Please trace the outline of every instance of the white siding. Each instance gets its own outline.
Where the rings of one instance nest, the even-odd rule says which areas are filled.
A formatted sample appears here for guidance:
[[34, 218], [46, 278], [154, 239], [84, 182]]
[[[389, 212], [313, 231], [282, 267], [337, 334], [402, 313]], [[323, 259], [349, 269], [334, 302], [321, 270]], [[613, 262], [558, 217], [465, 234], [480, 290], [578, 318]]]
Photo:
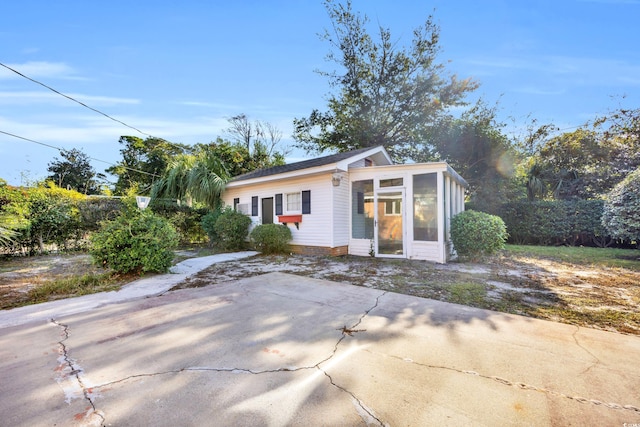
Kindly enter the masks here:
[[[274, 211], [275, 213], [275, 194], [283, 194], [284, 210], [283, 214], [287, 214], [286, 209], [286, 194], [294, 192], [311, 191], [311, 214], [304, 214], [297, 230], [294, 224], [288, 224], [293, 236], [291, 244], [296, 245], [331, 247], [333, 240], [333, 222], [332, 218], [334, 202], [333, 188], [348, 187], [346, 180], [342, 182], [340, 187], [333, 187], [331, 181], [331, 173], [312, 177], [298, 177], [280, 181], [261, 184], [255, 184], [245, 187], [233, 187], [226, 190], [223, 194], [223, 200], [226, 206], [233, 206], [233, 198], [240, 198], [240, 203], [251, 203], [252, 196], [258, 196], [259, 215], [251, 220], [256, 224], [260, 224], [262, 216], [262, 198], [274, 197]], [[278, 223], [278, 217], [274, 214], [274, 223]]]
[[354, 168], [365, 167], [365, 159], [360, 159], [362, 160], [359, 160], [350, 164], [349, 163], [349, 168]]
[[410, 241], [411, 251], [410, 259], [425, 260], [443, 263], [441, 256], [440, 246], [438, 242]]
[[350, 239], [349, 244], [349, 254], [357, 256], [370, 256], [371, 246], [371, 240], [367, 239]]
[[342, 178], [339, 186], [332, 187], [332, 191], [333, 195], [332, 199], [333, 203], [333, 238], [332, 247], [337, 247], [349, 245], [349, 231], [350, 211], [349, 207], [350, 203], [349, 186], [348, 173], [340, 173]]

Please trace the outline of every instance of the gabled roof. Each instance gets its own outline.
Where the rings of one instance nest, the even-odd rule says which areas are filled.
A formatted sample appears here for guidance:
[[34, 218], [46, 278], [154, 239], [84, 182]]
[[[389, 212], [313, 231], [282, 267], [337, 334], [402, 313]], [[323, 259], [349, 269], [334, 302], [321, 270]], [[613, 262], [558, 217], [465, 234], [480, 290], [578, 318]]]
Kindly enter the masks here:
[[256, 170], [251, 172], [234, 177], [229, 183], [267, 177], [288, 173], [293, 173], [307, 169], [318, 168], [325, 166], [336, 164], [352, 159], [349, 163], [354, 162], [372, 155], [382, 155], [387, 164], [392, 164], [391, 160], [385, 149], [381, 146], [377, 147], [368, 147], [355, 150], [307, 160], [268, 168]]

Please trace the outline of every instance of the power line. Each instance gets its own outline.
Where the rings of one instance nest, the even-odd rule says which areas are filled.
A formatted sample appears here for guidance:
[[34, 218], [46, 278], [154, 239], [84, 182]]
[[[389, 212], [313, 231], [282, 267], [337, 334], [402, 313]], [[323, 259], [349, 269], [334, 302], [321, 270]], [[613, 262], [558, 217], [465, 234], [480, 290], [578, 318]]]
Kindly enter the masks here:
[[111, 120], [121, 124], [142, 134], [150, 137], [154, 137], [153, 135], [149, 134], [138, 129], [101, 111], [89, 106], [86, 104], [53, 88], [22, 73], [0, 62], [0, 66], [1, 66], [32, 82], [44, 87], [49, 90], [72, 101], [77, 103], [84, 107], [104, 116]]
[[[63, 148], [41, 142], [31, 139], [0, 130], [0, 133], [19, 139], [40, 145], [50, 148], [54, 149], [60, 152], [65, 151]], [[160, 177], [159, 175], [145, 171], [137, 169], [122, 165], [118, 165], [111, 162], [91, 157], [87, 157], [91, 160], [104, 163], [116, 167], [121, 167], [127, 170], [144, 174], [149, 175], [155, 177]]]

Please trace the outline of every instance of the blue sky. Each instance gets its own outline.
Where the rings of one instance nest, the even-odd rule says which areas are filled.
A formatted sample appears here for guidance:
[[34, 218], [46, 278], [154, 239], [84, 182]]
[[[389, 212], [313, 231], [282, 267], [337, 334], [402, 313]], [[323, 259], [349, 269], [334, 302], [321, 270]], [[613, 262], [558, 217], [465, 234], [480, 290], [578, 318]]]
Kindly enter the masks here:
[[[276, 125], [284, 132], [283, 143], [291, 144], [292, 118], [307, 116], [313, 108], [326, 109], [327, 80], [313, 70], [334, 70], [334, 65], [325, 61], [329, 46], [317, 36], [331, 24], [320, 0], [219, 1], [185, 0], [181, 2], [133, 1], [24, 0], [3, 2], [0, 8], [0, 62], [149, 134], [182, 143], [208, 142], [224, 134], [228, 118], [241, 113]], [[375, 28], [378, 23], [391, 29], [392, 35], [401, 44], [410, 42], [412, 30], [432, 14], [441, 29], [439, 60], [461, 78], [472, 77], [482, 84], [471, 100], [482, 96], [489, 105], [499, 101], [500, 118], [509, 123], [509, 129], [518, 134], [531, 118], [569, 130], [617, 107], [640, 108], [640, 28], [640, 0], [611, 0], [497, 1], [457, 0], [411, 1], [353, 0], [354, 9], [368, 15]], [[91, 157], [113, 163], [120, 159], [118, 139], [122, 135], [144, 136], [0, 67], [0, 130], [65, 149], [80, 148]], [[47, 163], [59, 156], [56, 150], [0, 134], [0, 177], [15, 185], [46, 177]], [[109, 165], [94, 161], [94, 167], [101, 172]], [[295, 150], [290, 160], [299, 160], [305, 153]]]

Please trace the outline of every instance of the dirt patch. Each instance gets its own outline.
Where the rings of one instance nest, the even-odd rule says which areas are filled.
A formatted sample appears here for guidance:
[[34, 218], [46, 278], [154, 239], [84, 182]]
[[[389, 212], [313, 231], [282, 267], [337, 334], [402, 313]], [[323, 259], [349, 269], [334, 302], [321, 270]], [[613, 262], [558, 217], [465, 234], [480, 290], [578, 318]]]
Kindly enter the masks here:
[[352, 284], [515, 314], [573, 324], [617, 332], [640, 335], [640, 272], [619, 268], [579, 266], [558, 261], [503, 255], [484, 264], [454, 263], [442, 265], [419, 261], [353, 257], [326, 258], [322, 257], [271, 255], [213, 265], [176, 288], [200, 287], [270, 272], [281, 272]]
[[[379, 289], [443, 301], [623, 333], [640, 335], [640, 271], [618, 268], [585, 266], [544, 258], [515, 255], [507, 253], [483, 263], [451, 263], [443, 265], [420, 261], [356, 257], [317, 257], [296, 255], [286, 256], [281, 255], [261, 256], [216, 264], [180, 284], [174, 289], [206, 286], [270, 272], [281, 272]], [[61, 278], [90, 274], [101, 274], [106, 271], [93, 265], [88, 254], [75, 254], [0, 260], [0, 309], [26, 304], [25, 297], [30, 289]], [[211, 254], [197, 250], [177, 252], [176, 262], [186, 258]], [[121, 285], [136, 278], [131, 277], [121, 279]]]
[[[85, 276], [98, 276], [109, 275], [111, 272], [93, 264], [90, 254], [57, 254], [29, 257], [13, 257], [0, 260], [0, 309], [5, 309], [33, 303], [33, 295], [29, 295], [30, 291], [39, 287], [43, 287], [57, 281]], [[135, 279], [132, 275], [123, 275], [110, 278], [108, 289], [114, 289]], [[58, 299], [76, 295], [63, 294], [61, 295], [52, 295], [49, 300]], [[95, 291], [108, 290], [101, 287]], [[91, 294], [91, 289], [86, 291]]]

